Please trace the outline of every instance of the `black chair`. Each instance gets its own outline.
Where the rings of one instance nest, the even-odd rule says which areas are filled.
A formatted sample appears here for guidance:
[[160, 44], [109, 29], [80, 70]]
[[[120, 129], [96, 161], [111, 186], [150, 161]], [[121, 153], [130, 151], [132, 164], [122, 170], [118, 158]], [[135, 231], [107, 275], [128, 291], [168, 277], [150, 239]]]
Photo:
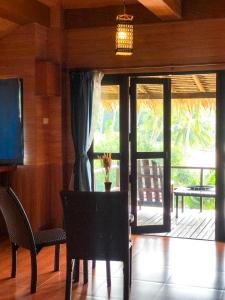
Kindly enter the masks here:
[[131, 282], [131, 268], [132, 246], [129, 240], [128, 199], [128, 194], [125, 192], [86, 192], [62, 191], [61, 194], [67, 239], [67, 266], [66, 285], [65, 300], [71, 300], [72, 279], [73, 275], [74, 261], [78, 261], [82, 259], [86, 261], [91, 260], [122, 261], [124, 265], [124, 300], [129, 299], [130, 286]]
[[59, 271], [59, 266], [60, 244], [66, 243], [66, 235], [63, 229], [59, 228], [46, 230], [35, 233], [32, 232], [32, 229], [26, 214], [18, 198], [11, 188], [7, 189], [3, 187], [0, 187], [0, 209], [2, 213], [5, 220], [11, 244], [12, 254], [12, 266], [11, 277], [16, 277], [17, 250], [20, 246], [29, 250], [30, 250], [31, 260], [31, 293], [36, 293], [37, 277], [37, 261], [36, 257], [39, 252], [43, 247], [55, 245], [55, 252], [54, 271]]

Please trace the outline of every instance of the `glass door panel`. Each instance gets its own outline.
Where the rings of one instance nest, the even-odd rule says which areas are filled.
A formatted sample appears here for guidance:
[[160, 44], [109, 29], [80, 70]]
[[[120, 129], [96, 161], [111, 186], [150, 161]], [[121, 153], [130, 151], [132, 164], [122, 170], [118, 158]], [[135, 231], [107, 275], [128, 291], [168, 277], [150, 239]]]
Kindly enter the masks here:
[[95, 111], [94, 122], [95, 120], [94, 141], [94, 152], [101, 153], [120, 153], [120, 118], [119, 120], [120, 112], [120, 107], [119, 103], [120, 95], [120, 85], [105, 85], [101, 87], [101, 97], [100, 102], [97, 107]]
[[111, 153], [113, 158], [110, 172], [109, 179], [112, 183], [111, 190], [120, 191], [120, 161], [115, 159], [115, 157], [118, 157], [120, 150], [120, 86], [115, 84], [115, 85], [109, 84], [111, 85], [101, 85], [101, 98], [95, 111], [95, 116], [94, 114], [95, 122], [94, 139], [93, 150], [95, 157], [93, 161], [94, 185], [94, 191], [105, 191], [104, 181], [105, 183], [105, 171], [103, 167], [99, 158], [101, 156], [105, 153]]
[[128, 112], [129, 99], [128, 88], [128, 77], [124, 75], [118, 76], [112, 76], [105, 75], [102, 81], [101, 90], [101, 98], [96, 108], [94, 108], [94, 131], [93, 135], [94, 137], [92, 146], [89, 154], [91, 159], [93, 183], [92, 188], [97, 191], [105, 191], [104, 181], [105, 183], [105, 171], [100, 161], [99, 157], [106, 153], [111, 153], [112, 163], [109, 175], [109, 179], [112, 183], [111, 187], [111, 191], [128, 191]]
[[134, 231], [139, 232], [162, 232], [170, 230], [170, 79], [165, 79], [136, 78], [131, 80], [131, 189], [132, 211], [135, 217]]
[[146, 152], [163, 151], [164, 143], [164, 136], [163, 103], [163, 86], [159, 84], [152, 85], [148, 84], [137, 84], [136, 100], [137, 118], [136, 122], [137, 130], [137, 152]]
[[137, 226], [156, 225], [163, 225], [163, 208], [164, 188], [163, 181], [164, 163], [163, 159], [137, 159], [137, 203], [138, 207], [137, 214]]

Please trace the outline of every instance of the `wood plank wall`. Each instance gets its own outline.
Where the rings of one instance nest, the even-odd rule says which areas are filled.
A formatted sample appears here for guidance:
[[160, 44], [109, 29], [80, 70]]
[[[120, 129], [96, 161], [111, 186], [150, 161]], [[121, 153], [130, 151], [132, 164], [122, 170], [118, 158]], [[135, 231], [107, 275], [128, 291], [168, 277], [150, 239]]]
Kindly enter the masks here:
[[[223, 29], [225, 26], [225, 18], [218, 19], [208, 19], [185, 21], [135, 25], [134, 34], [134, 54], [130, 57], [119, 57], [114, 55], [115, 41], [115, 27], [82, 28], [66, 30], [67, 64], [68, 68], [87, 68], [110, 69], [148, 68], [151, 69], [161, 68], [167, 66], [182, 66], [197, 65], [202, 65], [215, 64], [224, 66], [225, 60], [225, 46], [224, 48], [225, 32]], [[210, 65], [208, 69], [213, 68]]]
[[[37, 89], [37, 81], [41, 80], [38, 76], [36, 67], [39, 60], [51, 61], [51, 52], [48, 47], [50, 30], [40, 25], [34, 24], [19, 27], [16, 31], [0, 40], [0, 78], [15, 77], [23, 78], [23, 106], [24, 128], [24, 143], [25, 157], [23, 166], [19, 166], [15, 172], [10, 173], [9, 180], [10, 184], [19, 196], [22, 202], [30, 220], [34, 230], [62, 225], [61, 205], [59, 196], [59, 192], [63, 185], [62, 180], [62, 142], [61, 138], [62, 134], [61, 109], [61, 95], [48, 94], [43, 93], [38, 94]], [[54, 55], [53, 60], [55, 64], [59, 63]], [[48, 79], [42, 78], [43, 81]]]

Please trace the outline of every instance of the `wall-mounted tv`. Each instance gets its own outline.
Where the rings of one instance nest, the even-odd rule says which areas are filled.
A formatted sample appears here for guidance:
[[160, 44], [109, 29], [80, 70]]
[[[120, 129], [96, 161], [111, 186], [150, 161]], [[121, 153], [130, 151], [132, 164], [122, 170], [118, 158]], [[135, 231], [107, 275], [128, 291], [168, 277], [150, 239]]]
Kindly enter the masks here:
[[23, 131], [22, 105], [22, 80], [15, 78], [10, 79], [0, 79], [0, 165], [12, 165], [23, 164], [24, 154]]

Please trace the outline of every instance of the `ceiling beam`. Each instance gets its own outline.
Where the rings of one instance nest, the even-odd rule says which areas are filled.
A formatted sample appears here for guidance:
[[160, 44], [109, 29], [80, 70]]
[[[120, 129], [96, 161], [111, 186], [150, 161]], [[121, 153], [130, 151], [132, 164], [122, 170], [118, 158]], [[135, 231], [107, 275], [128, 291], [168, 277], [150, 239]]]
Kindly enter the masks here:
[[[116, 26], [116, 16], [122, 13], [121, 7], [121, 6], [101, 7], [89, 9], [88, 8], [82, 9], [64, 9], [64, 20], [66, 29], [79, 28], [97, 27], [106, 26]], [[127, 13], [135, 16], [134, 19], [134, 24], [157, 23], [161, 22], [154, 14], [149, 12], [143, 5], [138, 3], [131, 5], [127, 6]]]
[[181, 0], [138, 0], [138, 2], [139, 2], [149, 10], [162, 20], [174, 20], [181, 19]]
[[[65, 29], [85, 28], [92, 27], [92, 28], [96, 27], [115, 26], [116, 21], [116, 16], [121, 13], [121, 4], [120, 6], [102, 7], [95, 8], [75, 9], [64, 9], [65, 15]], [[223, 19], [225, 14], [225, 0], [220, 0], [214, 1], [213, 6], [211, 0], [204, 0], [204, 6], [202, 1], [188, 0], [182, 2], [182, 21], [189, 21], [203, 19]], [[162, 21], [152, 13], [145, 7], [139, 2], [135, 4], [127, 5], [127, 13], [133, 15], [134, 15], [134, 24], [150, 24], [159, 23]], [[82, 5], [88, 4], [87, 2], [83, 0]], [[72, 3], [78, 3], [77, 1]]]
[[50, 8], [45, 5], [35, 0], [15, 0], [11, 1], [7, 0], [0, 0], [0, 17], [21, 25], [29, 23], [38, 23], [45, 26], [49, 26], [50, 24]]

